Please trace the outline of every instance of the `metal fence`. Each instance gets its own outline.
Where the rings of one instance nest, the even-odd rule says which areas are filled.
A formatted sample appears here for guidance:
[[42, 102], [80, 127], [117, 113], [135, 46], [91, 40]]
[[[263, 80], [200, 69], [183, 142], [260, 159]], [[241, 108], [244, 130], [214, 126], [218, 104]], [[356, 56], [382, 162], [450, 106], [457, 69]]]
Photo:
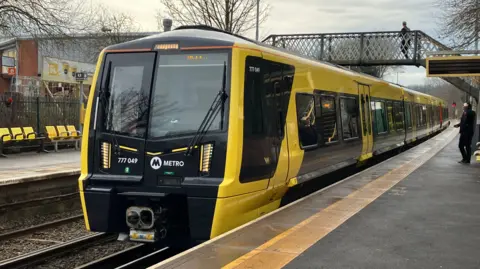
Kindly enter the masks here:
[[[33, 127], [37, 133], [45, 133], [45, 126], [52, 125], [74, 125], [79, 129], [80, 113], [79, 98], [64, 97], [58, 98], [45, 97], [25, 96], [21, 94], [13, 92], [0, 94], [0, 127]], [[7, 105], [9, 98], [13, 100], [11, 104]]]

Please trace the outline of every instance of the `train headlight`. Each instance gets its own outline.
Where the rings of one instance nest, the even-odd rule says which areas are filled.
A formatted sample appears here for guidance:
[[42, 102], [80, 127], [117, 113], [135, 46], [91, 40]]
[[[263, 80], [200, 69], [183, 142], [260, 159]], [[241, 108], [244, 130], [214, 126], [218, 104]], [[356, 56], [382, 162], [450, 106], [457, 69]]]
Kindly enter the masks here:
[[150, 210], [142, 210], [140, 213], [140, 218], [143, 225], [142, 229], [143, 228], [147, 228], [148, 229], [152, 227], [153, 227], [153, 217], [154, 219], [153, 212]]
[[153, 210], [147, 207], [140, 207], [132, 206], [127, 209], [126, 214], [126, 222], [129, 227], [135, 229], [140, 229], [144, 230], [147, 229], [151, 229], [154, 225], [155, 220], [155, 216]]
[[201, 146], [200, 159], [200, 172], [203, 174], [208, 174], [210, 169], [212, 156], [213, 154], [213, 144], [206, 144]]
[[111, 148], [111, 144], [106, 142], [103, 142], [101, 147], [101, 151], [102, 157], [103, 168], [106, 169], [110, 168], [110, 164]]
[[139, 216], [138, 212], [134, 211], [127, 211], [127, 222], [128, 226], [133, 228], [137, 227], [138, 224], [140, 220], [140, 216]]

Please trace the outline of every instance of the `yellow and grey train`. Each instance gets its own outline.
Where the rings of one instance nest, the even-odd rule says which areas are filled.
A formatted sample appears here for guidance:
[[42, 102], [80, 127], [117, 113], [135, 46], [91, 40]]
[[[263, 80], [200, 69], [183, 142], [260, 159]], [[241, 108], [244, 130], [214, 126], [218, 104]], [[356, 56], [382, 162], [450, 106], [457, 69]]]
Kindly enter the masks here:
[[442, 130], [449, 124], [448, 109], [445, 101], [331, 64], [313, 60], [205, 26], [184, 26], [171, 31], [107, 47], [100, 53], [85, 114], [79, 186], [86, 228], [92, 231], [125, 234], [130, 240], [147, 242], [188, 240], [196, 242], [208, 240], [278, 208], [288, 189], [333, 171], [371, 158]]

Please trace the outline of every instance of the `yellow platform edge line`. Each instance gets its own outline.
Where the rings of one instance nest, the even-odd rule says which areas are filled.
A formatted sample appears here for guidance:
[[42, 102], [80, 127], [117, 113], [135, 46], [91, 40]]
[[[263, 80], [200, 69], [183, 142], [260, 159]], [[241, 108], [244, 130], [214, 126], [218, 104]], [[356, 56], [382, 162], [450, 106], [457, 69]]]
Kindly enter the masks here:
[[[305, 220], [273, 238], [250, 252], [240, 257], [223, 267], [221, 269], [260, 268], [282, 268], [310, 247], [379, 197], [405, 178], [431, 158], [453, 140], [452, 131], [446, 135], [447, 139], [438, 141], [427, 151], [430, 157], [421, 161], [417, 160], [426, 154], [424, 153], [419, 155], [408, 162], [378, 178], [352, 193], [343, 199], [333, 204]], [[406, 166], [409, 171], [400, 176], [396, 176], [395, 172], [405, 170]], [[409, 170], [408, 166], [413, 166]], [[302, 236], [299, 238], [295, 236]]]

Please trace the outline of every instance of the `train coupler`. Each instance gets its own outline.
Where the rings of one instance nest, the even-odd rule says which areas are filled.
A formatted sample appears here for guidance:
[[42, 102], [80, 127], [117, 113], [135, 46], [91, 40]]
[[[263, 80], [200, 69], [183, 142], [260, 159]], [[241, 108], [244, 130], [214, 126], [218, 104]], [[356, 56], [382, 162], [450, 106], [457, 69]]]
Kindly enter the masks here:
[[137, 230], [131, 229], [130, 232], [129, 237], [130, 241], [153, 243], [158, 239], [158, 238], [157, 234], [155, 230], [146, 230], [148, 231], [142, 230]]

